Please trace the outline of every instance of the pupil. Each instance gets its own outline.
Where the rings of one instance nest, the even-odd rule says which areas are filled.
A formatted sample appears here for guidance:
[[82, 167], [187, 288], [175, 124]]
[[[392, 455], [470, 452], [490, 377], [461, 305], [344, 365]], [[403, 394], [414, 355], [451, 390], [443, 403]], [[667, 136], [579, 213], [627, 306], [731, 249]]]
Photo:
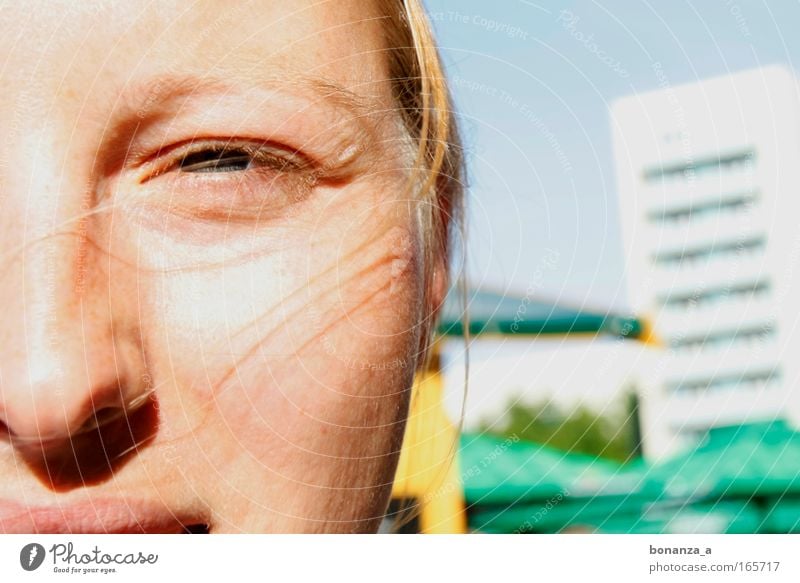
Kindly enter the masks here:
[[184, 171], [195, 172], [231, 172], [247, 170], [250, 166], [252, 160], [250, 155], [241, 150], [227, 150], [222, 152], [207, 151], [203, 151], [191, 153], [184, 157], [180, 162], [180, 169]]

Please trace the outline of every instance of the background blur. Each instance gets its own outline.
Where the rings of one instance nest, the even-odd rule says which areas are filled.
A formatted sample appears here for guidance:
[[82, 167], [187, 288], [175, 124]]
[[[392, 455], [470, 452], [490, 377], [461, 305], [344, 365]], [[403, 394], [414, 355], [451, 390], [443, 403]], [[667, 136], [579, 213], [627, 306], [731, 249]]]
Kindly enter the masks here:
[[[800, 259], [800, 233], [796, 221], [800, 188], [800, 91], [795, 72], [800, 64], [800, 38], [792, 32], [800, 16], [797, 2], [662, 2], [582, 1], [554, 3], [426, 0], [426, 5], [446, 64], [466, 146], [469, 174], [467, 238], [455, 269], [466, 274], [469, 324], [465, 329], [458, 294], [449, 297], [431, 370], [419, 380], [391, 509], [415, 506], [420, 510], [404, 531], [438, 532], [800, 532], [800, 397], [797, 393], [800, 291], [794, 269]], [[464, 401], [467, 345], [469, 354], [468, 393]]]

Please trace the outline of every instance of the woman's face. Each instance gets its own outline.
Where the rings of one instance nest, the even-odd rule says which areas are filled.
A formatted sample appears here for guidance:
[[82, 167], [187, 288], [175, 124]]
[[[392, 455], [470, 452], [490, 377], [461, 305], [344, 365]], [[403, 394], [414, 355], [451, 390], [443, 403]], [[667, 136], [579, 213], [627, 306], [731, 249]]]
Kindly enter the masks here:
[[48, 0], [0, 9], [0, 209], [2, 247], [0, 381], [0, 532], [180, 532], [186, 525], [205, 524], [211, 532], [364, 531], [375, 529], [387, 502], [419, 348], [423, 290], [422, 247], [416, 205], [407, 201], [408, 146], [392, 98], [378, 13], [359, 1], [313, 2], [55, 2]]

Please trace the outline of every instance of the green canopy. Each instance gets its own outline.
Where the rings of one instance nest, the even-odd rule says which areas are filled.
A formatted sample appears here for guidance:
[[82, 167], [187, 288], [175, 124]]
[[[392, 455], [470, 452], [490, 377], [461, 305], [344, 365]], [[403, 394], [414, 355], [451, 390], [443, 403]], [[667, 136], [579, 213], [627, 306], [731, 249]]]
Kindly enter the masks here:
[[638, 488], [641, 480], [640, 474], [626, 471], [616, 463], [584, 455], [567, 453], [531, 442], [507, 439], [489, 435], [465, 434], [461, 436], [459, 457], [466, 504], [502, 504], [544, 500], [561, 495], [575, 498], [588, 497], [601, 493], [605, 495], [625, 495]]
[[[466, 312], [469, 317], [469, 334], [474, 335], [488, 333], [515, 335], [598, 333], [635, 338], [640, 337], [644, 328], [638, 319], [583, 308], [574, 308], [528, 296], [519, 296], [469, 288], [466, 295]], [[442, 310], [439, 333], [446, 336], [460, 336], [464, 334], [463, 318], [465, 311], [464, 302], [459, 291], [454, 289], [449, 292]]]
[[728, 427], [713, 428], [699, 446], [687, 453], [655, 466], [648, 471], [644, 484], [662, 490], [662, 498], [680, 498], [709, 499], [726, 497], [781, 496], [788, 493], [800, 493], [800, 433], [793, 431], [782, 420], [763, 423]]
[[566, 498], [562, 501], [554, 500], [544, 504], [517, 504], [504, 508], [479, 507], [470, 513], [470, 527], [476, 531], [490, 533], [527, 533], [589, 532], [613, 534], [752, 533], [758, 532], [763, 521], [761, 512], [755, 505], [744, 501], [725, 501], [714, 504], [696, 504], [677, 507], [665, 504], [654, 504], [638, 497], [615, 500], [598, 497], [579, 502]]
[[769, 502], [762, 527], [762, 532], [777, 533], [800, 533], [800, 499], [796, 497], [789, 499], [780, 499]]
[[544, 501], [514, 504], [503, 507], [479, 505], [469, 511], [470, 527], [481, 532], [504, 533], [516, 532], [553, 533], [565, 531], [616, 532], [634, 532], [638, 525], [640, 532], [657, 532], [657, 528], [649, 530], [641, 522], [641, 517], [646, 511], [646, 503], [642, 499], [634, 497], [617, 499], [599, 496], [582, 500], [577, 500], [567, 497], [553, 497]]
[[588, 456], [566, 453], [534, 443], [485, 435], [463, 435], [461, 439], [460, 468], [471, 529], [483, 532], [542, 532], [583, 531], [613, 533], [709, 533], [800, 532], [800, 435], [779, 421], [775, 422], [712, 429], [704, 442], [690, 452], [654, 466], [637, 463], [622, 465]]

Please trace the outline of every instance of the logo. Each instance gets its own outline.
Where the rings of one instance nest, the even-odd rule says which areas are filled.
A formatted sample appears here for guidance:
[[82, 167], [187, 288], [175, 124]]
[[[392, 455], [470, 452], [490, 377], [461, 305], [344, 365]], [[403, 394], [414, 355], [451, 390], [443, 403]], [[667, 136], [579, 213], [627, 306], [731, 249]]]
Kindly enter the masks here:
[[23, 569], [27, 571], [33, 571], [40, 567], [44, 560], [46, 553], [44, 547], [37, 543], [30, 543], [23, 547], [20, 553], [20, 563]]

